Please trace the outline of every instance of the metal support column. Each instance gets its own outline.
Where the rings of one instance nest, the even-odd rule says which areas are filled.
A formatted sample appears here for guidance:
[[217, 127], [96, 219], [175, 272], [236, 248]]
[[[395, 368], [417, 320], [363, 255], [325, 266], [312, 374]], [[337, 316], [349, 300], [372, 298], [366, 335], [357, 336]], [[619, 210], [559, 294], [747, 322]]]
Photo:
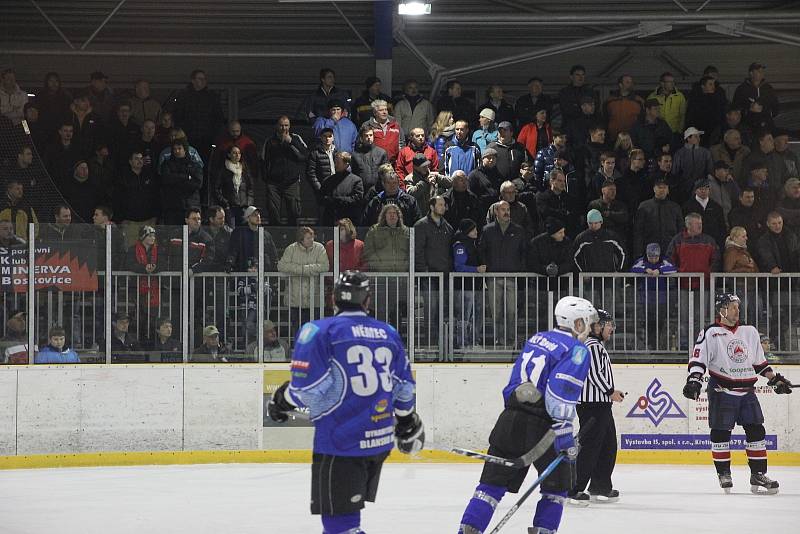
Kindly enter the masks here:
[[111, 353], [112, 327], [111, 321], [112, 317], [112, 229], [111, 225], [106, 225], [105, 230], [105, 267], [106, 279], [105, 277], [104, 315], [105, 347], [104, 346], [106, 364], [110, 364], [112, 357]]
[[408, 294], [407, 303], [408, 331], [408, 351], [409, 359], [412, 364], [415, 360], [415, 323], [416, 319], [415, 314], [416, 310], [415, 299], [415, 267], [414, 260], [415, 232], [413, 226], [409, 230], [409, 274], [407, 290]]
[[28, 344], [27, 348], [29, 364], [34, 364], [34, 356], [36, 317], [37, 317], [35, 305], [35, 237], [36, 225], [33, 223], [28, 223], [28, 234], [29, 238], [28, 247], [28, 271], [27, 280], [28, 284], [27, 289], [28, 298], [27, 311]]
[[257, 248], [258, 252], [257, 273], [258, 278], [256, 286], [257, 290], [256, 303], [257, 308], [256, 312], [256, 339], [257, 347], [256, 351], [258, 363], [263, 363], [264, 359], [264, 330], [263, 326], [265, 319], [264, 315], [265, 275], [265, 268], [263, 260], [264, 256], [264, 234], [265, 230], [263, 226], [259, 226], [258, 231], [258, 239]]
[[381, 79], [385, 92], [390, 95], [392, 94], [393, 74], [393, 18], [394, 2], [376, 1], [373, 8], [374, 18], [374, 43], [375, 73], [377, 77]]
[[189, 357], [189, 345], [190, 341], [189, 334], [189, 315], [195, 312], [189, 309], [189, 287], [190, 281], [189, 277], [188, 252], [188, 225], [182, 225], [182, 245], [181, 288], [181, 329], [182, 355], [183, 363], [188, 363]]

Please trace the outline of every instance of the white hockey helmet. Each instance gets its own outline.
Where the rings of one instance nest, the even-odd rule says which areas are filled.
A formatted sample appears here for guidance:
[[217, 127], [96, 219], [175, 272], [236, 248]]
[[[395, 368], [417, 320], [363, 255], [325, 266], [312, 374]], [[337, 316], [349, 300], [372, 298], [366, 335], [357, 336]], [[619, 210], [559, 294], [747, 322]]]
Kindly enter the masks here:
[[[576, 334], [582, 334], [586, 333], [591, 325], [599, 321], [599, 315], [592, 303], [585, 299], [573, 296], [568, 296], [560, 299], [556, 305], [554, 313], [555, 314], [556, 324], [560, 327]], [[584, 330], [580, 332], [575, 330], [575, 320], [582, 319], [584, 323]]]

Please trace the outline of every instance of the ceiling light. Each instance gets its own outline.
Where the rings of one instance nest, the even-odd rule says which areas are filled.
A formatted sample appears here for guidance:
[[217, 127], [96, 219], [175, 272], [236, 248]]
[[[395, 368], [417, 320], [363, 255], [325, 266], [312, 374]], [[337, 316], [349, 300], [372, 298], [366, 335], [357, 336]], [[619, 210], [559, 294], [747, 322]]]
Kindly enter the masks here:
[[398, 4], [398, 13], [401, 15], [415, 16], [424, 15], [429, 15], [431, 12], [431, 3], [416, 1], [410, 2], [402, 2]]

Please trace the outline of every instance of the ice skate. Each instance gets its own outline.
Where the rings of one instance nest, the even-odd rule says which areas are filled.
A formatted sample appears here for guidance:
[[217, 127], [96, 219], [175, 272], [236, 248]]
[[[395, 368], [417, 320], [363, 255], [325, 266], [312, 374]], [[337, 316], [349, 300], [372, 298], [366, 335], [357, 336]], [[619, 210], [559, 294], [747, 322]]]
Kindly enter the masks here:
[[618, 501], [620, 496], [619, 491], [614, 489], [612, 489], [607, 492], [594, 492], [590, 491], [590, 498], [591, 502], [602, 503], [613, 503]]
[[723, 489], [726, 494], [730, 494], [733, 486], [732, 477], [730, 472], [727, 472], [718, 474], [720, 487]]
[[584, 507], [588, 506], [590, 502], [590, 497], [587, 493], [583, 492], [576, 492], [578, 493], [568, 495], [568, 504], [575, 506]]
[[750, 478], [751, 490], [752, 494], [769, 494], [767, 495], [777, 494], [779, 490], [779, 486], [778, 482], [772, 480], [763, 473], [753, 473]]

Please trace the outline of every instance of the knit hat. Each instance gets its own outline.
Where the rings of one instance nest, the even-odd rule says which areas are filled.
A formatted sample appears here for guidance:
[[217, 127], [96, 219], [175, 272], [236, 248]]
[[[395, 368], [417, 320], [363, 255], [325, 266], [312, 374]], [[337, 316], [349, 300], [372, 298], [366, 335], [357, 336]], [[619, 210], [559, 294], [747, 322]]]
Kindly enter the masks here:
[[491, 109], [487, 108], [483, 108], [479, 114], [480, 118], [481, 117], [487, 118], [494, 122], [495, 118], [495, 112]]
[[646, 255], [649, 256], [660, 256], [661, 252], [661, 249], [659, 243], [654, 242], [652, 243], [647, 244], [646, 249]]
[[602, 215], [599, 210], [595, 209], [591, 209], [587, 214], [587, 223], [602, 223], [603, 219]]
[[467, 234], [473, 230], [477, 228], [477, 225], [472, 219], [466, 218], [461, 220], [458, 227], [458, 231], [463, 234]]
[[481, 157], [493, 156], [497, 157], [497, 153], [496, 149], [489, 147], [488, 147], [482, 152]]
[[429, 166], [430, 162], [423, 153], [418, 153], [413, 156], [412, 162], [413, 166], [418, 167], [425, 166]]
[[139, 240], [143, 240], [144, 239], [149, 235], [155, 235], [156, 233], [155, 229], [151, 226], [147, 225], [145, 225], [141, 227], [139, 234]]
[[552, 235], [556, 233], [562, 229], [565, 228], [565, 224], [559, 219], [554, 217], [548, 217], [545, 222], [545, 232], [550, 235]]

